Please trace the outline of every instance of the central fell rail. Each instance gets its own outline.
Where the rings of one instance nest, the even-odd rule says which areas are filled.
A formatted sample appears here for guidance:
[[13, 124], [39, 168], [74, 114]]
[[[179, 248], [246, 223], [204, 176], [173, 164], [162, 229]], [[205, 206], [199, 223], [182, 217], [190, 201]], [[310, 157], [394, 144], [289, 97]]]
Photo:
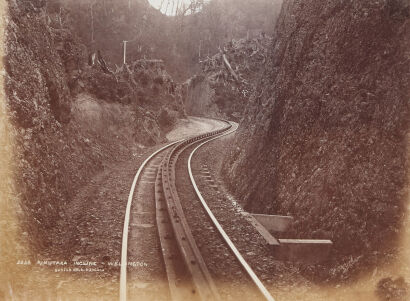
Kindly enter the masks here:
[[[179, 156], [186, 148], [194, 144], [222, 134], [231, 129], [232, 125], [227, 122], [227, 126], [219, 130], [189, 139], [173, 147], [164, 159], [161, 171], [161, 175], [163, 188], [162, 190], [164, 195], [169, 216], [178, 247], [183, 257], [185, 264], [192, 278], [192, 281], [196, 289], [191, 291], [191, 298], [198, 292], [200, 300], [220, 300], [219, 294], [208, 269], [192, 234], [183, 210], [176, 187], [175, 167]], [[176, 280], [173, 276], [172, 271], [168, 276], [172, 297], [177, 300], [182, 300], [178, 297], [182, 294], [177, 291], [178, 285], [175, 284]], [[185, 285], [182, 285], [184, 291], [186, 291]], [[167, 263], [167, 260], [164, 256], [164, 262]], [[167, 270], [171, 269], [167, 267]]]

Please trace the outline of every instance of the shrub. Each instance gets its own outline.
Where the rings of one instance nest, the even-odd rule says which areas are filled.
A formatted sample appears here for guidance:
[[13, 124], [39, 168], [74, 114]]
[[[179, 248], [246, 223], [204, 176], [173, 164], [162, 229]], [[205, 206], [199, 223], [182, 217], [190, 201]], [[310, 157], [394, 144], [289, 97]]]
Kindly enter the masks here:
[[164, 84], [164, 79], [160, 76], [159, 76], [155, 78], [154, 81], [155, 84], [162, 85]]

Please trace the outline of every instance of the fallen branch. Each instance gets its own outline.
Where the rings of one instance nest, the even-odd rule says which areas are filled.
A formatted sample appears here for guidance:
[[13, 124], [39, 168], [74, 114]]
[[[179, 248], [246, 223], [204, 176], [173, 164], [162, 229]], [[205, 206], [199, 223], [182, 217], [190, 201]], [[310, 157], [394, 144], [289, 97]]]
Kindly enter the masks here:
[[235, 72], [231, 66], [231, 64], [229, 62], [225, 53], [222, 53], [222, 55], [224, 63], [225, 66], [237, 82], [238, 80], [239, 82], [239, 78], [238, 76]]

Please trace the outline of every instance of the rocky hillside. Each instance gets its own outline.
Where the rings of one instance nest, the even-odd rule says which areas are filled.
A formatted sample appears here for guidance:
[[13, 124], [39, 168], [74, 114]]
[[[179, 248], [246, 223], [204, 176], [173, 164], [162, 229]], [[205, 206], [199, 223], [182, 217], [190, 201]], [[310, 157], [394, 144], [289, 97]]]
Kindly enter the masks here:
[[166, 72], [162, 60], [140, 60], [114, 71], [109, 68], [102, 52], [90, 53], [77, 36], [71, 26], [70, 15], [61, 18], [61, 9], [52, 1], [25, 1], [8, 1], [9, 16], [6, 30], [5, 65], [5, 87], [9, 111], [16, 135], [16, 148], [17, 175], [24, 225], [24, 234], [39, 251], [52, 244], [47, 234], [58, 225], [62, 213], [61, 208], [68, 205], [73, 196], [89, 177], [109, 164], [119, 160], [125, 160], [141, 147], [164, 141], [164, 135], [176, 119], [185, 115], [182, 103], [181, 89]]
[[261, 33], [253, 38], [244, 38], [227, 43], [219, 53], [211, 57], [208, 57], [201, 61], [201, 72], [186, 82], [187, 94], [185, 101], [186, 110], [189, 114], [196, 115], [211, 115], [224, 117], [231, 120], [239, 121], [242, 117], [249, 98], [253, 93], [259, 79], [268, 57], [268, 49], [272, 42], [272, 38], [265, 34]]
[[274, 41], [265, 73], [249, 104], [235, 143], [226, 157], [224, 172], [232, 190], [246, 203], [246, 209], [252, 212], [293, 215], [297, 221], [287, 236], [311, 238], [331, 238], [334, 242], [334, 253], [329, 265], [345, 263], [338, 268], [326, 269], [328, 277], [343, 277], [360, 264], [378, 259], [377, 253], [394, 245], [403, 215], [407, 166], [405, 136], [408, 129], [409, 111], [409, 79], [410, 19], [409, 2], [400, 0], [371, 1], [307, 1], [285, 0], [277, 23]]

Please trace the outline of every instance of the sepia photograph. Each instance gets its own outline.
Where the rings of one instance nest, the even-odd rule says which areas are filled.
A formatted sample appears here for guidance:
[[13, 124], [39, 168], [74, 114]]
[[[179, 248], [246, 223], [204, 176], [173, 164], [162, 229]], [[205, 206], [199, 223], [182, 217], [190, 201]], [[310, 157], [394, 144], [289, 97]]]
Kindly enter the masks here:
[[0, 301], [410, 301], [410, 0], [0, 0]]

